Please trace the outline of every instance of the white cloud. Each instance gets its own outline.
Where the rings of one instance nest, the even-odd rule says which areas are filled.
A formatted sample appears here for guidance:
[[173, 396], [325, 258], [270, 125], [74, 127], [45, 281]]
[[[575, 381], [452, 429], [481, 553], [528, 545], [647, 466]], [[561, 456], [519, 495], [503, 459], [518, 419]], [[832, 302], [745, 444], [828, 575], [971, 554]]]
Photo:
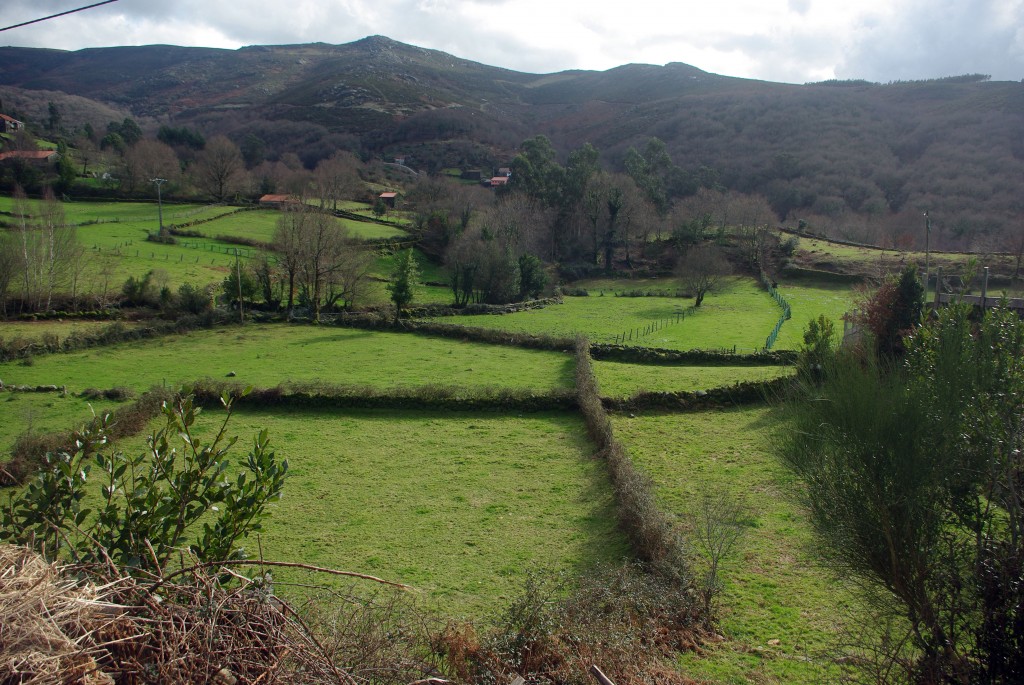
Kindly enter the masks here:
[[[116, 3], [0, 34], [0, 43], [65, 49], [161, 43], [234, 48], [244, 45], [316, 42], [345, 43], [374, 33], [489, 64], [531, 72], [548, 72], [571, 68], [604, 69], [631, 62], [685, 62], [715, 73], [796, 83], [835, 77], [881, 80], [930, 77], [969, 72], [992, 73], [997, 79], [1024, 77], [1024, 0], [905, 0], [895, 5], [884, 0], [838, 3], [831, 0], [734, 0], [728, 3], [586, 0], [312, 0], [231, 2], [122, 0]], [[0, 27], [79, 6], [83, 0], [5, 0], [0, 5]]]

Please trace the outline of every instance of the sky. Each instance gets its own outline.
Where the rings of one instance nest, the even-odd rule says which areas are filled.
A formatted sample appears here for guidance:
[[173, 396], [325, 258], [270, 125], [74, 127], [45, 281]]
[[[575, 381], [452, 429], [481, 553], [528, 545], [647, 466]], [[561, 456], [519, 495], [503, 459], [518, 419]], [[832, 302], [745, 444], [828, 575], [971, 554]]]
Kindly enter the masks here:
[[[118, 0], [113, 3], [28, 26], [0, 31], [0, 45], [65, 49], [156, 44], [229, 48], [246, 46], [319, 42], [341, 44], [376, 34], [494, 66], [535, 73], [548, 73], [569, 69], [602, 70], [629, 63], [663, 64], [680, 61], [716, 74], [798, 84], [836, 78], [884, 82], [983, 72], [996, 80], [1024, 80], [1024, 0], [657, 0], [231, 0]], [[0, 0], [0, 28], [92, 4], [99, 0]]]

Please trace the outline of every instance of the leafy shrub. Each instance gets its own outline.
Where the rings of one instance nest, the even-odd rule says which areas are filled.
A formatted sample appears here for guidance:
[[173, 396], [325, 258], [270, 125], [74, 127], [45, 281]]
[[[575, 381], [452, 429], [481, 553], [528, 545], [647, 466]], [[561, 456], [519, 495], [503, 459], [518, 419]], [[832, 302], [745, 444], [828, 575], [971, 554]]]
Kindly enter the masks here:
[[[111, 417], [100, 418], [76, 438], [73, 450], [47, 453], [45, 465], [27, 487], [0, 512], [0, 540], [32, 546], [52, 560], [66, 555], [77, 561], [105, 561], [159, 575], [171, 557], [185, 545], [199, 562], [244, 558], [244, 551], [237, 543], [259, 529], [268, 504], [280, 496], [288, 466], [270, 451], [266, 430], [258, 435], [238, 477], [224, 478], [229, 465], [226, 455], [237, 439], [225, 437], [231, 413], [231, 398], [222, 398], [227, 414], [217, 433], [208, 443], [193, 433], [198, 409], [190, 397], [162, 405], [166, 425], [150, 436], [146, 452], [136, 456], [103, 452]], [[94, 464], [101, 484], [101, 501], [95, 514], [82, 506]]]
[[94, 388], [87, 388], [80, 393], [80, 397], [92, 400], [103, 399], [113, 401], [121, 402], [133, 399], [136, 395], [135, 391], [129, 387], [119, 386], [105, 390], [101, 390]]
[[796, 236], [791, 236], [780, 242], [780, 248], [784, 256], [791, 257], [796, 252], [799, 247], [799, 238]]

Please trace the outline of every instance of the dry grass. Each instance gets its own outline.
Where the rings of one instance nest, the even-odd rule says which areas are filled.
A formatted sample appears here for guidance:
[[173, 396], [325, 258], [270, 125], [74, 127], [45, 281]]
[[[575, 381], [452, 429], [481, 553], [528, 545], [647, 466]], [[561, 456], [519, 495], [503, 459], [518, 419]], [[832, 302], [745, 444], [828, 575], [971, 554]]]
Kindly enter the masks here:
[[306, 609], [297, 610], [272, 594], [263, 572], [249, 578], [224, 566], [213, 568], [198, 566], [162, 580], [133, 577], [115, 568], [63, 567], [50, 563], [24, 547], [0, 546], [0, 681], [6, 685], [152, 683], [215, 683], [219, 685], [286, 683], [290, 685], [321, 684], [357, 685], [364, 682], [411, 682], [428, 678], [434, 671], [427, 661], [411, 657], [410, 640], [423, 645], [427, 640], [407, 625], [398, 626], [400, 638], [382, 639], [401, 617], [395, 602], [352, 600], [335, 604], [337, 610], [329, 616]]

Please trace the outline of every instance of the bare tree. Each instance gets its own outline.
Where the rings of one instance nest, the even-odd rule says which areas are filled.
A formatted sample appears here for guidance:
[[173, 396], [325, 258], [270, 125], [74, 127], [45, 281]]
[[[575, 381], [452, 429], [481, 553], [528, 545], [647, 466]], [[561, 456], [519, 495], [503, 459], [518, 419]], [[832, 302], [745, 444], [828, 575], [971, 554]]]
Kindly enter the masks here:
[[197, 156], [195, 167], [195, 181], [200, 188], [216, 200], [222, 201], [241, 187], [245, 169], [243, 157], [237, 145], [225, 136], [219, 135], [210, 139], [203, 150]]
[[297, 277], [302, 259], [304, 232], [304, 224], [311, 214], [308, 206], [303, 203], [296, 203], [285, 208], [278, 220], [273, 239], [274, 249], [278, 256], [278, 263], [287, 278], [287, 309], [289, 314], [293, 311]]
[[358, 172], [361, 162], [349, 151], [337, 151], [330, 157], [321, 161], [317, 166], [313, 175], [313, 181], [321, 202], [321, 207], [336, 210], [338, 201], [349, 200], [353, 199], [361, 184]]
[[350, 238], [346, 238], [345, 243], [345, 248], [342, 252], [336, 268], [328, 275], [327, 292], [324, 306], [333, 307], [339, 304], [347, 310], [367, 294], [370, 282], [368, 278], [376, 260], [373, 251], [366, 249]]
[[181, 169], [179, 160], [173, 148], [159, 141], [143, 139], [126, 150], [123, 158], [124, 170], [122, 182], [130, 193], [148, 185], [152, 191], [151, 181], [155, 178], [163, 178], [175, 184], [181, 176]]
[[85, 176], [88, 172], [89, 164], [96, 161], [99, 156], [99, 151], [97, 146], [91, 139], [84, 135], [75, 139], [74, 144], [74, 154], [77, 159], [82, 165], [81, 175]]
[[750, 517], [744, 506], [735, 502], [735, 496], [723, 491], [711, 493], [707, 491], [702, 498], [697, 512], [693, 517], [693, 540], [705, 563], [703, 582], [699, 588], [700, 595], [704, 603], [705, 615], [713, 615], [713, 606], [715, 598], [722, 592], [721, 565], [730, 555], [741, 539], [745, 530], [744, 521]]
[[19, 187], [14, 194], [15, 238], [18, 260], [17, 271], [21, 274], [22, 296], [22, 306], [34, 309], [49, 309], [56, 289], [65, 283], [69, 274], [68, 265], [80, 257], [76, 226], [67, 223], [63, 208], [53, 195], [52, 190], [48, 190], [42, 203], [37, 205], [33, 216], [33, 208]]
[[682, 288], [693, 295], [695, 299], [694, 307], [700, 307], [706, 295], [717, 290], [728, 275], [732, 273], [731, 265], [719, 248], [715, 246], [706, 245], [691, 247], [678, 263], [676, 273], [680, 280]]
[[349, 242], [346, 229], [330, 215], [318, 210], [311, 210], [303, 225], [302, 241], [300, 250], [299, 275], [300, 285], [308, 298], [313, 310], [313, 320], [319, 320], [323, 296], [340, 267]]
[[0, 229], [0, 313], [7, 316], [7, 296], [11, 285], [19, 276], [20, 261], [18, 253], [18, 245], [15, 239], [15, 234], [9, 232], [4, 229]]
[[275, 232], [274, 245], [278, 255], [278, 264], [287, 279], [288, 311], [293, 310], [296, 287], [303, 294], [311, 307], [314, 320], [319, 318], [323, 306], [332, 307], [340, 303], [347, 308], [365, 292], [365, 283], [373, 261], [372, 255], [348, 235], [347, 229], [330, 214], [303, 203], [298, 203], [282, 214]]

